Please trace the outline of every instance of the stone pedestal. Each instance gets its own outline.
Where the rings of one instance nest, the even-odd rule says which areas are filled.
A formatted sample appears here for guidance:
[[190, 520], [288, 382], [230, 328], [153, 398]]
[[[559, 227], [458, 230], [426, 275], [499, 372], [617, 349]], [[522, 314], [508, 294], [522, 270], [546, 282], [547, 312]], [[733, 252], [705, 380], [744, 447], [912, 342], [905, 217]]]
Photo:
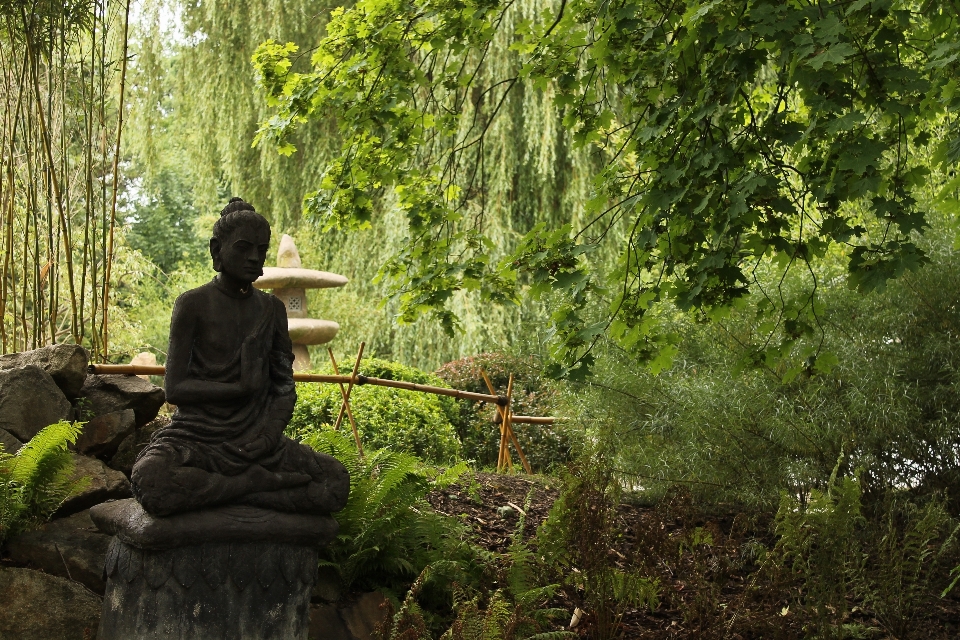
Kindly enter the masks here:
[[317, 577], [318, 547], [331, 541], [337, 530], [336, 522], [328, 516], [286, 514], [250, 507], [229, 507], [162, 518], [147, 515], [135, 500], [124, 500], [97, 506], [90, 515], [101, 530], [114, 535], [105, 562], [107, 581], [98, 640], [306, 640], [309, 628], [310, 595]]

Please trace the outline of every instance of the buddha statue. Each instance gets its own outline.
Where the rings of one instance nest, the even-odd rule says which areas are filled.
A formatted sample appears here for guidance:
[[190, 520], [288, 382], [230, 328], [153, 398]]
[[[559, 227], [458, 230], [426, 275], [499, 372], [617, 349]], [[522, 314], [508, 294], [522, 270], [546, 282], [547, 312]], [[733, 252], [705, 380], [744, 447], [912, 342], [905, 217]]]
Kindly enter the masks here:
[[172, 312], [165, 381], [167, 400], [178, 407], [169, 426], [156, 432], [133, 466], [132, 478], [133, 493], [145, 511], [157, 517], [227, 505], [245, 505], [277, 511], [308, 514], [327, 514], [344, 508], [349, 490], [349, 473], [335, 458], [315, 451], [283, 435], [297, 401], [292, 367], [293, 357], [284, 302], [251, 286], [262, 273], [270, 238], [269, 222], [241, 198], [233, 198], [220, 214], [209, 243], [215, 276], [211, 282], [186, 292], [177, 299]]

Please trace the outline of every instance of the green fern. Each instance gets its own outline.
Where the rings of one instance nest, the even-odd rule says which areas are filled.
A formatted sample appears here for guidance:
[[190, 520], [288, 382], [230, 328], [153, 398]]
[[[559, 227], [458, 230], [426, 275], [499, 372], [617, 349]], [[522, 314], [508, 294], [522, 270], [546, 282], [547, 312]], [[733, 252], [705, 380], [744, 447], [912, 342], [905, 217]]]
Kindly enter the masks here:
[[344, 588], [384, 588], [395, 593], [404, 593], [411, 582], [429, 565], [442, 558], [450, 559], [470, 553], [462, 541], [463, 526], [454, 519], [437, 514], [426, 500], [426, 495], [435, 488], [441, 488], [455, 481], [466, 469], [465, 465], [459, 465], [444, 472], [424, 464], [412, 455], [386, 450], [367, 450], [364, 458], [359, 455], [351, 438], [342, 432], [319, 430], [308, 435], [303, 442], [317, 450], [332, 455], [342, 462], [350, 473], [351, 489], [346, 507], [336, 515], [341, 528], [337, 540], [324, 551], [323, 565], [335, 567]]
[[66, 446], [75, 442], [82, 428], [82, 423], [73, 423], [62, 421], [46, 427], [39, 432], [14, 455], [5, 454], [0, 447], [0, 544], [12, 535], [43, 522], [69, 497], [82, 490], [86, 483], [86, 479], [72, 480], [73, 463]]

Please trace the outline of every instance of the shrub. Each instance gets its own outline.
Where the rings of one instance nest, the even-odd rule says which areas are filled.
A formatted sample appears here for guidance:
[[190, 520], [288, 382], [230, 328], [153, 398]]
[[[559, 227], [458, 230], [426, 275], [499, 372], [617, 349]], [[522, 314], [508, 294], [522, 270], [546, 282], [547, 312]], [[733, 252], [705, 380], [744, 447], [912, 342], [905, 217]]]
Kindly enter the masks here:
[[0, 545], [10, 536], [44, 522], [67, 498], [83, 488], [84, 480], [72, 480], [73, 463], [67, 448], [67, 443], [75, 443], [83, 424], [60, 421], [41, 430], [14, 455], [5, 454], [0, 446]]
[[[455, 399], [429, 394], [369, 385], [353, 387], [350, 400], [351, 408], [364, 446], [378, 449], [389, 448], [395, 451], [405, 452], [436, 463], [446, 463], [459, 457], [462, 448], [450, 420], [459, 413]], [[341, 391], [337, 385], [302, 383], [297, 385], [298, 401], [287, 432], [293, 437], [303, 439], [320, 430], [334, 426], [342, 401]], [[363, 360], [361, 371], [366, 376], [440, 386], [446, 386], [440, 379], [425, 372], [396, 363], [371, 358]], [[341, 428], [350, 429], [348, 420], [345, 415]], [[323, 369], [320, 373], [333, 373]]]
[[[480, 393], [489, 393], [481, 375], [481, 368], [486, 372], [498, 393], [505, 393], [510, 374], [514, 374], [513, 409], [514, 414], [545, 416], [553, 414], [557, 392], [554, 386], [542, 377], [536, 359], [527, 357], [517, 357], [499, 353], [486, 353], [446, 363], [436, 373], [453, 388]], [[498, 458], [499, 430], [495, 422], [496, 410], [494, 406], [484, 403], [461, 402], [453, 423], [462, 444], [464, 457], [487, 467], [495, 466]], [[571, 432], [560, 425], [524, 425], [515, 425], [514, 431], [531, 465], [539, 472], [569, 461], [575, 440]]]

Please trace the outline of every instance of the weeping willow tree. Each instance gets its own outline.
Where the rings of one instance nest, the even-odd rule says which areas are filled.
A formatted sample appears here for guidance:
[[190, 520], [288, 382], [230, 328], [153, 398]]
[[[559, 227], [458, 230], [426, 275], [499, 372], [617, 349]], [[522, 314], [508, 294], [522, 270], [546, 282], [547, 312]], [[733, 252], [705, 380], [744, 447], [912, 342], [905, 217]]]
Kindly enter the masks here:
[[109, 310], [111, 274], [115, 247], [122, 110], [129, 2], [29, 0], [25, 2], [0, 2], [0, 67], [3, 114], [0, 124], [0, 203], [3, 225], [0, 273], [0, 340], [4, 352], [31, 349], [48, 344], [70, 341], [90, 347], [96, 357], [107, 358], [110, 337]]
[[[138, 64], [131, 74], [131, 125], [128, 150], [147, 192], [169, 188], [172, 173], [196, 210], [197, 241], [201, 244], [226, 196], [241, 195], [271, 219], [276, 240], [283, 231], [295, 236], [305, 264], [347, 275], [351, 281], [343, 290], [311, 293], [311, 314], [340, 321], [339, 350], [351, 350], [362, 339], [377, 353], [419, 366], [435, 367], [445, 361], [489, 349], [535, 349], [543, 339], [535, 330], [544, 326], [545, 311], [539, 302], [496, 306], [467, 290], [452, 291], [447, 302], [458, 318], [459, 330], [451, 334], [444, 330], [444, 318], [415, 319], [403, 314], [390, 282], [380, 276], [381, 266], [409, 245], [408, 221], [391, 193], [376, 194], [369, 205], [378, 211], [361, 234], [332, 228], [303, 208], [341, 148], [337, 111], [333, 108], [300, 127], [291, 139], [298, 152], [279, 155], [271, 145], [252, 146], [259, 124], [273, 113], [258, 88], [251, 58], [260, 43], [269, 39], [298, 42], [304, 51], [290, 57], [292, 70], [309, 71], [311, 49], [322, 39], [332, 11], [340, 2], [253, 0], [234, 2], [185, 3], [174, 0], [149, 0], [134, 36]], [[482, 168], [477, 187], [492, 214], [484, 220], [488, 257], [495, 262], [511, 252], [529, 227], [540, 222], [553, 225], [580, 215], [598, 165], [589, 151], [573, 149], [572, 138], [553, 103], [553, 90], [519, 86], [457, 104], [465, 118], [475, 115], [489, 126], [478, 150]], [[478, 72], [489, 85], [506, 75], [516, 75], [520, 62], [506, 29], [492, 43]], [[504, 18], [514, 23], [537, 14], [544, 3], [525, 0]], [[174, 28], [164, 27], [174, 15]]]
[[[679, 345], [663, 320], [679, 309], [706, 320], [722, 317], [754, 291], [767, 299], [758, 313], [759, 340], [745, 347], [757, 367], [790, 359], [792, 373], [829, 369], [836, 356], [824, 352], [817, 265], [837, 254], [848, 268], [843, 277], [860, 291], [871, 292], [927, 260], [913, 236], [925, 226], [925, 212], [917, 205], [920, 189], [940, 185], [957, 160], [955, 69], [958, 45], [955, 3], [887, 0], [823, 3], [738, 0], [663, 3], [658, 0], [565, 0], [532, 8], [512, 0], [360, 0], [334, 16], [305, 73], [291, 63], [300, 53], [295, 43], [265, 42], [255, 57], [261, 84], [275, 109], [258, 136], [285, 154], [297, 147], [290, 134], [331, 112], [337, 113], [343, 143], [306, 207], [326, 227], [352, 230], [379, 218], [378, 198], [392, 196], [410, 228], [409, 240], [380, 272], [393, 284], [406, 321], [428, 312], [450, 328], [459, 316], [449, 301], [467, 289], [492, 302], [533, 293], [559, 299], [551, 315], [556, 373], [578, 376], [588, 372], [594, 347], [604, 335], [658, 368], [668, 363]], [[563, 225], [529, 224], [518, 250], [499, 262], [493, 259], [502, 202], [490, 203], [487, 178], [497, 175], [486, 149], [501, 113], [518, 92], [553, 93], [564, 131], [578, 144], [573, 151], [598, 161], [582, 212], [559, 209]], [[779, 284], [791, 270], [808, 274], [805, 288], [793, 297]], [[506, 69], [499, 66], [504, 43], [520, 58]]]

